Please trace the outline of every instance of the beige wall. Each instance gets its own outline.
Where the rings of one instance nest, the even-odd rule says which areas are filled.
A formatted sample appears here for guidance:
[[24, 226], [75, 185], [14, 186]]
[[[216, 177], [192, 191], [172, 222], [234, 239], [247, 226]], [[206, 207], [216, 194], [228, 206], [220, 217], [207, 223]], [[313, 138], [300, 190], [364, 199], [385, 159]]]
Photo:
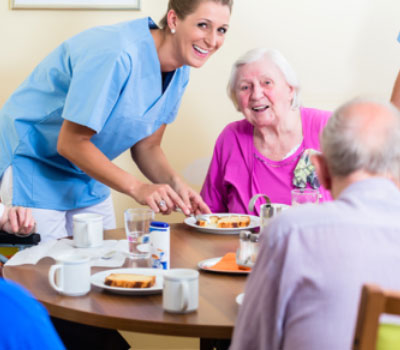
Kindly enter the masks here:
[[[338, 0], [334, 1], [308, 0], [236, 0], [229, 32], [224, 46], [201, 70], [192, 70], [191, 79], [176, 122], [168, 127], [163, 143], [165, 151], [175, 169], [183, 174], [189, 174], [189, 180], [198, 190], [201, 183], [203, 165], [211, 155], [216, 137], [226, 124], [241, 117], [233, 108], [225, 93], [225, 88], [231, 65], [238, 56], [248, 49], [259, 46], [274, 47], [282, 51], [297, 71], [303, 87], [303, 105], [326, 109], [331, 109], [350, 97], [361, 94], [375, 95], [380, 98], [388, 99], [395, 76], [400, 67], [400, 45], [395, 41], [400, 28], [400, 0]], [[167, 0], [142, 0], [142, 11], [45, 11], [9, 10], [7, 1], [3, 0], [0, 6], [0, 106], [40, 60], [63, 40], [87, 28], [102, 24], [108, 24], [149, 15], [158, 21], [166, 9]], [[134, 205], [133, 201], [118, 193], [113, 193], [119, 226], [124, 208]], [[137, 175], [137, 170], [130, 161], [128, 154], [124, 154], [114, 162]], [[182, 220], [178, 214], [167, 220]]]

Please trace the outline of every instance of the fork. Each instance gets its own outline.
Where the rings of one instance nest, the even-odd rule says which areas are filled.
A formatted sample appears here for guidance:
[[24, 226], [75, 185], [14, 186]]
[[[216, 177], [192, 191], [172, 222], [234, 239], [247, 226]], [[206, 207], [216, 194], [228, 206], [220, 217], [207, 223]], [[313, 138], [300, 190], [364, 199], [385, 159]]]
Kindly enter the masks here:
[[129, 254], [127, 252], [119, 250], [111, 250], [100, 256], [93, 256], [91, 260], [95, 260], [99, 259], [108, 260], [112, 258], [118, 253], [120, 253], [126, 257], [128, 257]]

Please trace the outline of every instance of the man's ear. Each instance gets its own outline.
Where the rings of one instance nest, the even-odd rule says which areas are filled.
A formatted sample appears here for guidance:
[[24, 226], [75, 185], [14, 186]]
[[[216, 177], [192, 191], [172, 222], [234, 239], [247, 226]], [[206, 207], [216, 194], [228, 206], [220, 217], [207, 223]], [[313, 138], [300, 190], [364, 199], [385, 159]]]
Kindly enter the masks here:
[[315, 154], [311, 156], [311, 161], [315, 168], [318, 179], [323, 187], [328, 190], [331, 190], [332, 184], [332, 180], [331, 175], [324, 156], [322, 155], [324, 154]]

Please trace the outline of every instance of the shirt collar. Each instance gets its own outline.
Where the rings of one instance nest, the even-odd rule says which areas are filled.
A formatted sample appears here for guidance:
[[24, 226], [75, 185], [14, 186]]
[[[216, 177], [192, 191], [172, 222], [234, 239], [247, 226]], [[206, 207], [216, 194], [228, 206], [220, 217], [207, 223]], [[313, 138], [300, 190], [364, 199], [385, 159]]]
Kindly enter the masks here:
[[357, 196], [374, 197], [382, 197], [382, 195], [387, 196], [387, 192], [393, 193], [393, 191], [400, 194], [399, 190], [393, 181], [383, 177], [375, 177], [367, 179], [358, 181], [353, 183], [343, 190], [339, 195], [338, 199], [345, 199], [349, 196], [353, 196], [356, 194]]

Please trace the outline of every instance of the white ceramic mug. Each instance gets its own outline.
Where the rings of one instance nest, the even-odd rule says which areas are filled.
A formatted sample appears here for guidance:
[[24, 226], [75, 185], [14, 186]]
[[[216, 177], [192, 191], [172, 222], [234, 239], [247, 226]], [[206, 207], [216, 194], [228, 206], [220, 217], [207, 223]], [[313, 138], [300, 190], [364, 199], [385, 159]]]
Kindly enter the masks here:
[[48, 274], [49, 282], [53, 289], [62, 294], [70, 296], [78, 296], [86, 294], [90, 291], [90, 259], [88, 256], [80, 255], [65, 255], [57, 259], [57, 263], [51, 266]]
[[199, 299], [199, 273], [197, 270], [189, 269], [170, 269], [164, 273], [163, 282], [163, 310], [174, 313], [188, 313], [197, 310]]
[[103, 244], [103, 218], [100, 214], [85, 213], [83, 214], [78, 214], [73, 216], [73, 234], [74, 244], [76, 247], [83, 248], [98, 247]]

